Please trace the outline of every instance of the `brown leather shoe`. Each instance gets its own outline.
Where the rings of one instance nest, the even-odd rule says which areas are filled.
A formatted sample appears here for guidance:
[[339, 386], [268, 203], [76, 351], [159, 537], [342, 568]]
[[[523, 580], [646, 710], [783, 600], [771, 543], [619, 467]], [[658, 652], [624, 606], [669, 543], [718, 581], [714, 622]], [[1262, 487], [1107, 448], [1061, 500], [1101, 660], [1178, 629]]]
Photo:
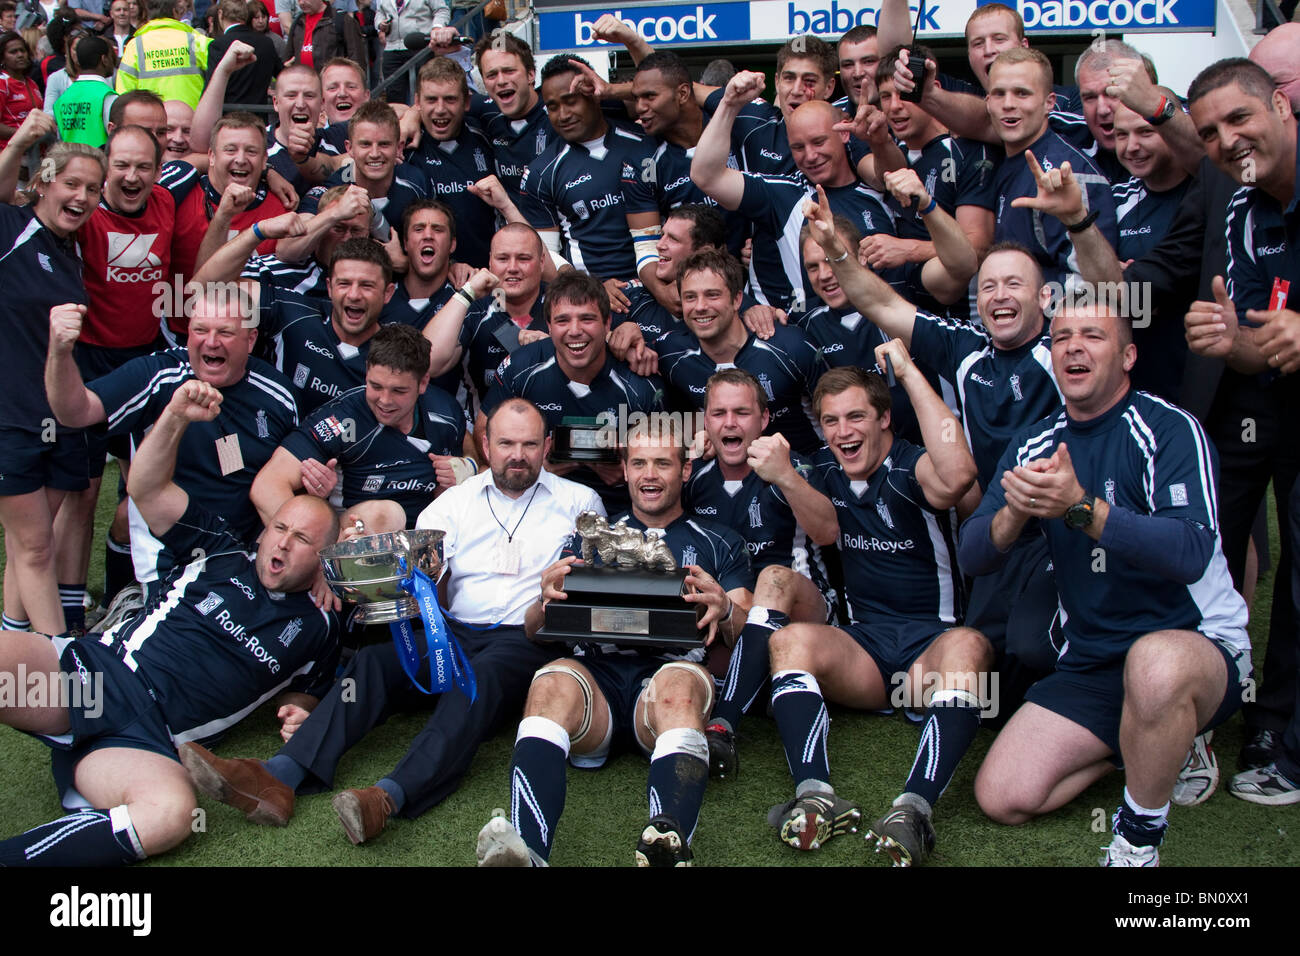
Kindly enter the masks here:
[[332, 804], [351, 843], [357, 845], [377, 837], [384, 829], [390, 816], [396, 813], [396, 807], [389, 794], [377, 785], [362, 789], [349, 789], [338, 794], [332, 799]]
[[285, 826], [293, 816], [295, 798], [292, 788], [275, 778], [260, 761], [248, 758], [231, 759], [218, 757], [200, 745], [191, 742], [181, 746], [179, 755], [194, 784], [201, 792], [244, 813], [248, 821], [262, 825]]

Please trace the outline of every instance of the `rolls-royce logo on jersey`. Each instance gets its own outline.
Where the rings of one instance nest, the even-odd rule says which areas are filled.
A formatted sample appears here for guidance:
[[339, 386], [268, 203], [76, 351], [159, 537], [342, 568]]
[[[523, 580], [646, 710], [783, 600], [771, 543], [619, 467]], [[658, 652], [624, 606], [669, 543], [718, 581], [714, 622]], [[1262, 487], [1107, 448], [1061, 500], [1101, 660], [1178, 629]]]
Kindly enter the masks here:
[[109, 232], [107, 236], [107, 250], [106, 279], [111, 282], [153, 281], [162, 279], [161, 259], [151, 250], [158, 234], [128, 234]]
[[381, 490], [385, 476], [382, 474], [368, 476], [365, 480], [362, 489], [363, 493], [375, 493]]
[[760, 501], [754, 496], [748, 508], [748, 515], [751, 529], [757, 529], [762, 527], [762, 517]]
[[206, 597], [195, 605], [195, 609], [201, 614], [208, 615], [219, 606], [223, 603], [223, 598], [214, 592], [209, 592]]
[[279, 635], [278, 640], [283, 646], [288, 647], [303, 629], [303, 619], [299, 617], [294, 619], [288, 624], [285, 627]]
[[876, 500], [876, 508], [879, 516], [890, 530], [894, 530], [894, 524], [887, 504], [882, 500]]
[[301, 363], [298, 363], [293, 374], [293, 383], [295, 387], [302, 388], [306, 385], [310, 371], [308, 367]]
[[584, 221], [590, 217], [590, 213], [585, 202], [581, 200], [579, 200], [574, 203], [573, 208], [574, 213], [579, 219]]
[[687, 545], [681, 552], [681, 559], [680, 566], [684, 568], [691, 565], [697, 564], [698, 558], [695, 548], [691, 545]]
[[1023, 397], [1020, 378], [1018, 374], [1014, 373], [1009, 377], [1009, 382], [1013, 395], [1015, 401], [1022, 401]]
[[1113, 479], [1107, 478], [1104, 483], [1104, 497], [1108, 504], [1112, 505], [1116, 504], [1116, 483]]
[[1171, 506], [1186, 507], [1189, 503], [1187, 489], [1185, 483], [1179, 482], [1180, 483], [1171, 484], [1169, 488]]

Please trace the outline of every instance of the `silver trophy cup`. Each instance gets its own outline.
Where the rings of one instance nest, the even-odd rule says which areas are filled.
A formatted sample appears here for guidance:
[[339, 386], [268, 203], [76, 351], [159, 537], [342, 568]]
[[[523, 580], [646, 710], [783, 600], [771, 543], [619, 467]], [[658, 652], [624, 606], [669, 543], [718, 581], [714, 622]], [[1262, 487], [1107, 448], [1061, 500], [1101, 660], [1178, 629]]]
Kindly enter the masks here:
[[442, 541], [446, 532], [440, 530], [406, 530], [397, 532], [370, 535], [339, 543], [321, 551], [320, 556], [327, 582], [340, 598], [358, 605], [359, 624], [390, 623], [420, 616], [419, 604], [414, 595], [404, 590], [399, 583], [411, 569], [418, 568], [436, 583], [442, 568]]

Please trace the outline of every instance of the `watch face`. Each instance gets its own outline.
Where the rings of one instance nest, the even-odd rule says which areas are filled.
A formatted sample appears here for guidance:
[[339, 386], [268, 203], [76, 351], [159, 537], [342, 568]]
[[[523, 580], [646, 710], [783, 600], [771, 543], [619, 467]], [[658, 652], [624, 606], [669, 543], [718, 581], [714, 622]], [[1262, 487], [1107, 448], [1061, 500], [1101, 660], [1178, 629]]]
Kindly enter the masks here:
[[1065, 516], [1065, 523], [1072, 529], [1078, 530], [1086, 528], [1091, 524], [1093, 516], [1093, 500], [1089, 498], [1068, 507]]

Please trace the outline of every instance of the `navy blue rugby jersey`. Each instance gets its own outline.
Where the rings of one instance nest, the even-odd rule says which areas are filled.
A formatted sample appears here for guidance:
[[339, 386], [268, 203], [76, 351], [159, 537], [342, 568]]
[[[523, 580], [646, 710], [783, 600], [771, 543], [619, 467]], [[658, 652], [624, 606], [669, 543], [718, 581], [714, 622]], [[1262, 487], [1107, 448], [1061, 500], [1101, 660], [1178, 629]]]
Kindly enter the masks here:
[[[800, 174], [788, 177], [745, 175], [744, 193], [738, 211], [753, 221], [753, 255], [749, 270], [751, 291], [760, 302], [795, 312], [803, 311], [819, 302], [812, 292], [804, 272], [799, 234], [804, 222], [803, 205], [805, 200], [816, 196], [815, 188]], [[892, 216], [876, 191], [857, 180], [847, 186], [826, 188], [827, 197], [833, 211], [850, 219], [864, 236], [879, 233], [895, 235]], [[881, 276], [888, 281], [898, 281], [900, 270], [888, 270]]]
[[[1020, 431], [1010, 442], [998, 467], [999, 472], [1051, 455], [1064, 441], [1080, 485], [1093, 497], [1138, 514], [1183, 519], [1214, 538], [1211, 557], [1201, 577], [1193, 584], [1180, 584], [1126, 560], [1080, 531], [1069, 530], [1062, 517], [1039, 522], [1052, 556], [1066, 642], [1057, 663], [1058, 670], [1081, 670], [1118, 663], [1138, 637], [1162, 629], [1192, 630], [1217, 637], [1249, 654], [1245, 604], [1233, 588], [1219, 540], [1217, 508], [1217, 455], [1199, 423], [1188, 412], [1144, 392], [1131, 391], [1112, 408], [1091, 421], [1073, 421], [1064, 410]], [[1000, 483], [992, 482], [975, 515], [994, 515], [1006, 502]]]
[[[687, 514], [710, 521], [739, 532], [745, 541], [755, 574], [772, 565], [792, 568], [821, 583], [825, 580], [816, 545], [798, 524], [791, 507], [780, 488], [764, 481], [751, 469], [742, 480], [729, 481], [724, 478], [715, 458], [706, 462], [697, 461], [683, 494], [683, 506]], [[796, 470], [815, 490], [825, 494], [820, 474], [813, 468], [811, 461], [792, 451], [790, 459]]]
[[[492, 385], [492, 375], [509, 353], [498, 336], [513, 331], [508, 328], [514, 322], [505, 310], [498, 307], [491, 296], [478, 299], [468, 310], [461, 328], [459, 342], [462, 352], [462, 361], [480, 403], [487, 397]], [[545, 333], [549, 338], [549, 326], [544, 317], [544, 288], [530, 311], [530, 320], [526, 328]]]
[[1020, 429], [1060, 409], [1063, 400], [1052, 369], [1049, 323], [1044, 319], [1041, 335], [1014, 350], [997, 349], [986, 331], [978, 326], [918, 311], [913, 325], [911, 352], [915, 358], [935, 368], [956, 386], [963, 428], [977, 467], [979, 485], [982, 490], [1000, 478], [1002, 471], [994, 471], [1010, 440]]
[[[905, 149], [904, 154], [911, 169], [915, 171], [927, 191], [949, 215], [955, 215], [957, 206], [970, 205], [995, 211], [996, 203], [993, 187], [994, 174], [1002, 158], [1001, 150], [981, 142], [944, 133], [936, 137], [917, 150]], [[887, 195], [886, 202], [892, 213], [897, 234], [902, 237], [929, 240], [930, 236], [914, 203], [904, 208], [892, 195]]]
[[[487, 414], [509, 397], [525, 397], [540, 409], [549, 429], [566, 424], [616, 424], [636, 412], [647, 414], [664, 411], [664, 386], [658, 376], [642, 377], [608, 354], [600, 371], [589, 386], [570, 381], [559, 366], [552, 340], [544, 339], [519, 348], [504, 359], [492, 377], [492, 386], [482, 405]], [[600, 495], [609, 513], [627, 509], [630, 505], [625, 481], [613, 486], [605, 484], [590, 468], [580, 467], [565, 477], [590, 487]]]
[[896, 436], [887, 457], [867, 479], [850, 482], [828, 447], [821, 450], [814, 461], [837, 513], [840, 528], [839, 549], [843, 564], [851, 621], [869, 626], [876, 619], [927, 624], [939, 631], [959, 623], [963, 612], [962, 579], [956, 562], [954, 517], [952, 511], [935, 509], [927, 500], [915, 474], [916, 464], [926, 450]]
[[1191, 182], [1190, 176], [1173, 188], [1162, 192], [1151, 191], [1137, 176], [1112, 186], [1112, 195], [1115, 203], [1119, 234], [1117, 255], [1121, 262], [1142, 257], [1163, 239]]
[[[1227, 290], [1242, 320], [1246, 309], [1269, 309], [1275, 279], [1291, 283], [1287, 307], [1295, 310], [1300, 299], [1300, 201], [1294, 196], [1285, 209], [1272, 197], [1255, 186], [1243, 186], [1236, 191], [1229, 202], [1226, 232], [1228, 245]], [[1297, 150], [1297, 171], [1300, 171], [1300, 150]]]
[[495, 161], [489, 139], [477, 128], [466, 121], [459, 136], [453, 140], [440, 142], [427, 135], [421, 137], [420, 145], [407, 159], [408, 163], [421, 169], [426, 175], [429, 185], [429, 196], [445, 203], [453, 210], [457, 236], [455, 258], [477, 268], [487, 267], [490, 241], [496, 227], [496, 212], [481, 199], [468, 191], [468, 186], [495, 172]]
[[287, 263], [272, 255], [254, 254], [249, 260], [241, 273], [242, 279], [259, 280], [265, 277], [277, 287], [301, 296], [329, 301], [328, 276], [315, 257], [304, 263]]
[[1102, 175], [1112, 184], [1124, 182], [1130, 175], [1118, 158], [1114, 150], [1101, 147], [1088, 127], [1081, 108], [1073, 111], [1058, 108], [1048, 114], [1049, 128], [1065, 141], [1087, 156]]
[[411, 431], [407, 434], [378, 422], [366, 401], [365, 386], [350, 390], [307, 417], [301, 427], [284, 438], [283, 446], [301, 461], [310, 458], [323, 462], [335, 457], [342, 473], [341, 504], [346, 508], [362, 501], [381, 499], [396, 501], [406, 512], [407, 527], [413, 527], [416, 519], [438, 491], [435, 470], [428, 454], [461, 455], [466, 424], [463, 410], [444, 392], [430, 385], [421, 396], [413, 412]]
[[[275, 133], [276, 126], [267, 129], [267, 165], [278, 172], [292, 187], [297, 194], [301, 197], [311, 188], [311, 184], [306, 181], [286, 148], [277, 139]], [[338, 156], [343, 151], [325, 138], [324, 131], [318, 129], [309, 157], [313, 157], [321, 153], [331, 156]]]
[[472, 106], [471, 113], [477, 116], [481, 128], [489, 140], [494, 154], [496, 175], [526, 220], [532, 223], [549, 221], [550, 215], [537, 200], [522, 191], [521, 182], [527, 167], [553, 143], [558, 137], [550, 123], [540, 97], [528, 114], [515, 121], [505, 117], [491, 100], [483, 97], [474, 97], [483, 101], [476, 112]]
[[4, 294], [0, 296], [0, 320], [4, 327], [10, 373], [4, 376], [0, 392], [0, 426], [40, 434], [54, 418], [45, 394], [44, 372], [49, 342], [49, 312], [54, 306], [65, 303], [89, 304], [82, 278], [82, 263], [73, 239], [62, 240], [43, 225], [30, 208], [0, 203], [0, 274], [5, 275]]
[[[380, 325], [405, 324], [422, 331], [428, 323], [447, 303], [455, 293], [456, 289], [448, 279], [430, 298], [412, 299], [404, 281], [398, 280], [393, 295], [380, 313]], [[430, 381], [430, 383], [462, 401], [466, 396], [466, 383], [461, 368], [455, 367]]]
[[[1064, 282], [1066, 274], [1078, 273], [1077, 258], [1064, 225], [1056, 218], [1031, 209], [1012, 207], [1013, 199], [1037, 195], [1037, 183], [1023, 153], [1005, 159], [995, 174], [994, 189], [997, 200], [994, 242], [1012, 240], [1027, 246], [1041, 265], [1046, 282]], [[1086, 195], [1088, 208], [1101, 210], [1096, 225], [1113, 247], [1118, 245], [1118, 231], [1109, 182], [1086, 155], [1049, 130], [1029, 147], [1044, 170], [1059, 167], [1067, 160]]]
[[641, 175], [652, 161], [654, 143], [642, 133], [611, 122], [603, 139], [593, 147], [557, 140], [526, 169], [520, 188], [546, 208], [549, 220], [533, 221], [535, 228], [561, 228], [568, 247], [568, 258], [574, 267], [602, 278], [632, 279], [637, 275], [635, 254], [626, 218], [629, 214], [659, 212], [653, 185]]
[[256, 573], [255, 555], [223, 520], [199, 506], [193, 493], [187, 511], [161, 539], [169, 551], [184, 556], [146, 609], [101, 634], [87, 637], [115, 650], [129, 669], [143, 676], [160, 707], [175, 745], [214, 738], [232, 726], [261, 703], [282, 692], [301, 692], [322, 696], [333, 680], [337, 664], [340, 627], [334, 613], [317, 609], [307, 591], [288, 593], [267, 590]]
[[[268, 462], [283, 438], [299, 424], [296, 405], [289, 380], [272, 366], [250, 355], [244, 377], [220, 390], [223, 398], [219, 415], [211, 422], [192, 422], [185, 430], [178, 450], [175, 482], [212, 513], [223, 515], [239, 538], [252, 540], [261, 528], [261, 521], [248, 496], [257, 472]], [[86, 384], [103, 403], [110, 435], [131, 435], [133, 455], [148, 429], [156, 422], [177, 388], [195, 376], [186, 349], [174, 348], [135, 358], [108, 374]], [[237, 448], [240, 467], [224, 475], [218, 447]], [[236, 461], [227, 451], [227, 465]], [[133, 523], [132, 534], [134, 539], [138, 528]]]
[[[400, 232], [403, 212], [410, 203], [416, 200], [430, 197], [432, 188], [423, 170], [408, 163], [398, 163], [395, 168], [393, 181], [384, 197], [371, 199], [372, 206], [380, 211], [392, 230]], [[335, 186], [355, 183], [353, 165], [348, 165], [339, 169], [328, 178], [325, 183], [310, 190], [303, 196], [297, 211], [301, 213], [316, 214], [320, 197], [327, 191]]]
[[[753, 590], [755, 577], [744, 540], [734, 531], [721, 524], [682, 514], [665, 528], [655, 532], [664, 539], [680, 568], [696, 564], [718, 582], [724, 592], [740, 589]], [[666, 660], [703, 661], [705, 648], [692, 649], [685, 654], [622, 649], [610, 644], [587, 643], [575, 647], [575, 656], [633, 656], [642, 658], [648, 655]], [[621, 519], [632, 529], [645, 533], [648, 527], [631, 513], [627, 512], [608, 521], [612, 527]], [[575, 531], [564, 548], [561, 557], [580, 556], [582, 536]], [[593, 564], [600, 566], [600, 557], [593, 553]]]
[[719, 368], [740, 367], [755, 376], [767, 395], [770, 413], [769, 434], [780, 432], [800, 454], [813, 454], [822, 444], [811, 414], [810, 401], [817, 382], [828, 367], [815, 345], [797, 328], [777, 324], [773, 337], [764, 341], [751, 332], [731, 363], [717, 364], [702, 349], [696, 336], [683, 324], [648, 344], [659, 356], [659, 372], [670, 387], [670, 405], [679, 410], [703, 410], [706, 382]]
[[[739, 256], [750, 231], [750, 221], [739, 212], [727, 210], [700, 189], [691, 178], [690, 171], [695, 148], [688, 148], [663, 140], [655, 140], [656, 145], [653, 155], [653, 182], [662, 220], [666, 220], [668, 213], [677, 206], [694, 204], [708, 206], [715, 209], [723, 218], [726, 228], [728, 250], [734, 255]], [[734, 155], [728, 155], [728, 168], [739, 169], [739, 164]]]

